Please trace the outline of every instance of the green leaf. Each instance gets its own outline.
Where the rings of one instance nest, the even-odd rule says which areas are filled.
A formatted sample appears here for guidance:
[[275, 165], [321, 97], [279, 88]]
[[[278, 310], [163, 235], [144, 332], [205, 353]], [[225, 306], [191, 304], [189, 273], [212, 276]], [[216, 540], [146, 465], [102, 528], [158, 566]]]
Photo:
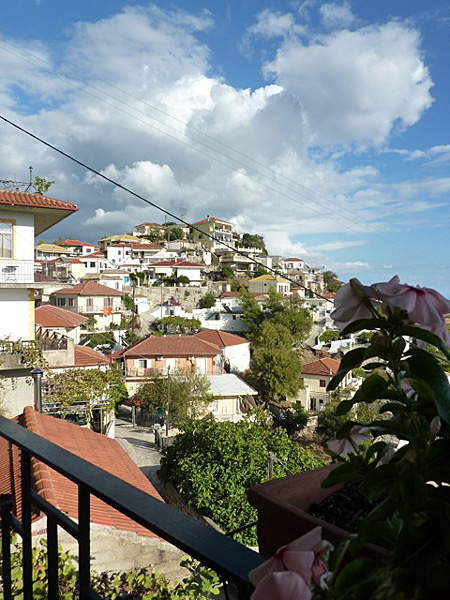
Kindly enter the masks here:
[[432, 388], [438, 413], [441, 419], [450, 425], [450, 386], [446, 374], [439, 365], [434, 357], [426, 353], [426, 355], [415, 355], [410, 357], [407, 361], [409, 369], [412, 373], [423, 380]]
[[357, 481], [360, 479], [360, 475], [353, 464], [347, 462], [331, 470], [325, 480], [322, 481], [321, 487], [325, 489], [344, 482], [351, 481]]
[[354, 403], [352, 399], [350, 400], [344, 400], [339, 403], [336, 408], [335, 413], [336, 416], [341, 416], [346, 414], [351, 411], [354, 404]]
[[354, 321], [345, 327], [341, 332], [341, 337], [344, 337], [348, 334], [363, 330], [370, 330], [383, 329], [386, 325], [386, 320], [382, 319], [360, 319], [355, 321]]
[[355, 392], [353, 399], [353, 403], [362, 402], [371, 403], [380, 398], [384, 398], [384, 392], [388, 386], [388, 382], [378, 374], [374, 373], [367, 377], [364, 381], [360, 388]]

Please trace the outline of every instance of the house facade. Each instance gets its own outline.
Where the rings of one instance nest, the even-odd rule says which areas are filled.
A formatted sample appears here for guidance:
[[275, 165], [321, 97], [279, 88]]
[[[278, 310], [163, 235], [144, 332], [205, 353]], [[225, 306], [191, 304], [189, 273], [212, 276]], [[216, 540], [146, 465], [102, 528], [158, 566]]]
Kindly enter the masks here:
[[112, 323], [119, 324], [121, 320], [123, 309], [121, 297], [122, 293], [118, 290], [105, 286], [90, 280], [85, 280], [80, 283], [71, 287], [58, 290], [52, 293], [50, 297], [51, 304], [88, 317], [93, 316], [96, 320], [98, 326], [102, 328], [108, 327]]
[[216, 345], [220, 347], [222, 351], [224, 360], [224, 370], [229, 373], [244, 372], [250, 367], [250, 342], [244, 338], [227, 332], [214, 330], [203, 330], [193, 336]]
[[191, 224], [196, 228], [191, 228], [190, 237], [194, 242], [199, 242], [207, 249], [213, 252], [219, 248], [224, 248], [222, 241], [228, 245], [234, 245], [233, 232], [233, 228], [232, 224], [224, 220], [207, 216], [207, 218]]
[[207, 408], [207, 412], [211, 413], [215, 420], [221, 422], [226, 421], [237, 422], [241, 420], [251, 407], [255, 406], [255, 399], [257, 395], [257, 391], [252, 388], [236, 375], [232, 373], [228, 373], [220, 375], [215, 375], [207, 376], [210, 386], [210, 392], [214, 398]]
[[[304, 408], [309, 411], [320, 411], [332, 399], [331, 392], [327, 392], [327, 385], [336, 374], [340, 365], [340, 361], [326, 357], [303, 365], [302, 371], [303, 389], [301, 389], [299, 398]], [[356, 386], [360, 383], [353, 379], [350, 371], [338, 385], [342, 389], [349, 387], [353, 384]]]
[[183, 370], [194, 366], [203, 375], [221, 374], [223, 370], [222, 350], [216, 345], [189, 335], [157, 337], [150, 336], [130, 347], [121, 353], [121, 358], [124, 362], [125, 382], [130, 395], [135, 394], [138, 388], [151, 376], [155, 373], [167, 374], [168, 371]]
[[249, 291], [255, 293], [268, 293], [271, 288], [277, 292], [284, 296], [290, 295], [291, 282], [286, 279], [278, 275], [266, 274], [249, 281]]

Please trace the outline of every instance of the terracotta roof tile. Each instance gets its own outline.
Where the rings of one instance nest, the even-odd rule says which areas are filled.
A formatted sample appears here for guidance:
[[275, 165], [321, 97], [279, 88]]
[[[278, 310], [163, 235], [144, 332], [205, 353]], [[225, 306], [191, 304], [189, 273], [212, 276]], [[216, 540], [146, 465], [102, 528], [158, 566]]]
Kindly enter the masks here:
[[35, 309], [35, 323], [45, 327], [66, 327], [64, 328], [75, 327], [86, 322], [88, 318], [73, 312], [51, 305], [41, 305]]
[[0, 190], [0, 204], [20, 206], [52, 208], [73, 211], [77, 211], [78, 207], [74, 204], [37, 193], [4, 190]]
[[66, 239], [59, 243], [59, 245], [64, 246], [83, 247], [81, 246], [95, 247], [95, 245], [94, 244], [81, 241], [73, 239]]
[[87, 346], [76, 345], [74, 346], [75, 362], [75, 366], [79, 367], [99, 365], [109, 365], [111, 360], [99, 352]]
[[150, 336], [130, 347], [121, 355], [127, 357], [155, 356], [160, 355], [165, 357], [172, 356], [215, 356], [222, 353], [220, 347], [210, 342], [199, 339], [194, 335], [174, 336], [163, 337], [155, 336]]
[[225, 220], [212, 217], [209, 217], [193, 223], [191, 224], [194, 225], [195, 225], [207, 222], [218, 222], [225, 223], [231, 225], [231, 223], [226, 221]]
[[214, 344], [222, 348], [242, 344], [249, 344], [249, 341], [239, 336], [222, 331], [214, 330], [205, 330], [196, 334], [195, 333], [195, 337]]
[[303, 365], [302, 372], [304, 374], [321, 375], [334, 376], [337, 372], [340, 365], [340, 361], [327, 357]]
[[147, 265], [150, 267], [168, 266], [175, 267], [204, 267], [204, 265], [197, 263], [192, 262], [185, 260], [173, 259], [175, 260], [167, 260]]
[[[114, 475], [161, 501], [161, 497], [145, 476], [116, 440], [109, 439], [103, 435], [48, 415], [43, 415], [26, 406], [24, 412], [13, 420], [33, 432]], [[36, 491], [45, 499], [53, 504], [70, 517], [76, 519], [78, 515], [77, 486], [66, 478], [37, 460], [33, 459], [32, 468]], [[0, 493], [9, 492], [13, 494], [15, 513], [21, 520], [20, 467], [20, 450], [8, 442], [4, 438], [0, 438]], [[122, 530], [134, 532], [147, 537], [158, 537], [100, 500], [91, 496], [91, 522], [106, 525]], [[33, 521], [37, 520], [39, 514], [34, 514]]]
[[64, 288], [51, 293], [57, 295], [63, 294], [66, 295], [68, 294], [84, 296], [121, 296], [122, 292], [97, 283], [93, 281], [87, 280], [68, 288]]

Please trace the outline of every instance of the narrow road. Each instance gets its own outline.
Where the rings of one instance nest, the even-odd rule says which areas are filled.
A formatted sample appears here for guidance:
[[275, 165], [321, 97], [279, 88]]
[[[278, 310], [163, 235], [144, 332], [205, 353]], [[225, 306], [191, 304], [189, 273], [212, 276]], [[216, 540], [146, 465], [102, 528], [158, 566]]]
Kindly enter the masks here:
[[119, 410], [119, 414], [116, 418], [115, 432], [117, 440], [128, 454], [150, 481], [159, 493], [163, 495], [164, 489], [163, 485], [159, 480], [156, 474], [159, 469], [161, 455], [157, 449], [155, 443], [154, 435], [151, 429], [147, 427], [137, 426], [133, 427], [131, 423], [131, 408], [127, 406], [121, 406]]

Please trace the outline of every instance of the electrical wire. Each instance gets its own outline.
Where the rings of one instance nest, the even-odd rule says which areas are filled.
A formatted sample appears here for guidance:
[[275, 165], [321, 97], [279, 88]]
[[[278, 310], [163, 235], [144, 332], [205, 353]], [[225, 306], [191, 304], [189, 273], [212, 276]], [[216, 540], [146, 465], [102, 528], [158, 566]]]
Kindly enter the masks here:
[[[99, 79], [104, 83], [181, 124], [185, 127], [205, 137], [268, 170], [274, 176], [279, 177], [321, 198], [330, 203], [329, 199], [267, 166], [243, 153], [176, 118], [141, 99], [104, 80]], [[134, 115], [127, 111], [86, 90], [86, 83], [77, 76], [71, 75], [71, 77], [78, 80], [84, 87], [78, 85], [56, 73], [56, 77], [73, 87], [115, 109], [162, 134], [228, 168], [234, 168], [225, 162], [190, 144]], [[261, 177], [273, 182], [273, 178], [259, 171], [253, 167], [230, 156], [181, 131], [145, 112], [88, 83], [90, 88], [153, 120], [161, 125], [194, 142], [234, 162], [240, 167], [245, 167]], [[320, 216], [328, 219], [354, 233], [359, 233], [363, 230], [373, 233], [371, 229], [360, 223], [355, 228], [346, 221], [339, 221], [328, 215], [302, 203], [286, 193], [281, 192], [275, 187], [270, 186], [247, 173], [242, 173], [243, 176], [270, 190], [275, 192], [308, 210], [314, 212]], [[277, 185], [296, 195], [308, 201], [313, 200], [279, 181], [274, 181]], [[330, 213], [337, 215], [339, 219], [343, 219], [341, 213], [319, 202], [316, 198], [315, 202], [324, 208]], [[20, 51], [51, 67], [51, 63], [21, 48]], [[349, 214], [361, 218], [357, 214], [336, 202], [334, 204]], [[22, 56], [4, 48], [9, 53], [26, 62], [33, 63]], [[13, 43], [3, 41], [3, 45], [7, 44], [17, 48]]]
[[[0, 119], [30, 137], [94, 174], [142, 201], [194, 230], [216, 242], [216, 238], [200, 229], [193, 224], [189, 223], [180, 217], [130, 189], [109, 177], [64, 151], [53, 145], [0, 114]], [[277, 277], [281, 277], [288, 281], [320, 298], [328, 301], [328, 299], [310, 288], [283, 274], [278, 270], [271, 267], [265, 266], [265, 268]], [[218, 243], [236, 254], [245, 257], [255, 264], [261, 267], [261, 263], [255, 259], [251, 258], [246, 254], [233, 246], [222, 241]]]

